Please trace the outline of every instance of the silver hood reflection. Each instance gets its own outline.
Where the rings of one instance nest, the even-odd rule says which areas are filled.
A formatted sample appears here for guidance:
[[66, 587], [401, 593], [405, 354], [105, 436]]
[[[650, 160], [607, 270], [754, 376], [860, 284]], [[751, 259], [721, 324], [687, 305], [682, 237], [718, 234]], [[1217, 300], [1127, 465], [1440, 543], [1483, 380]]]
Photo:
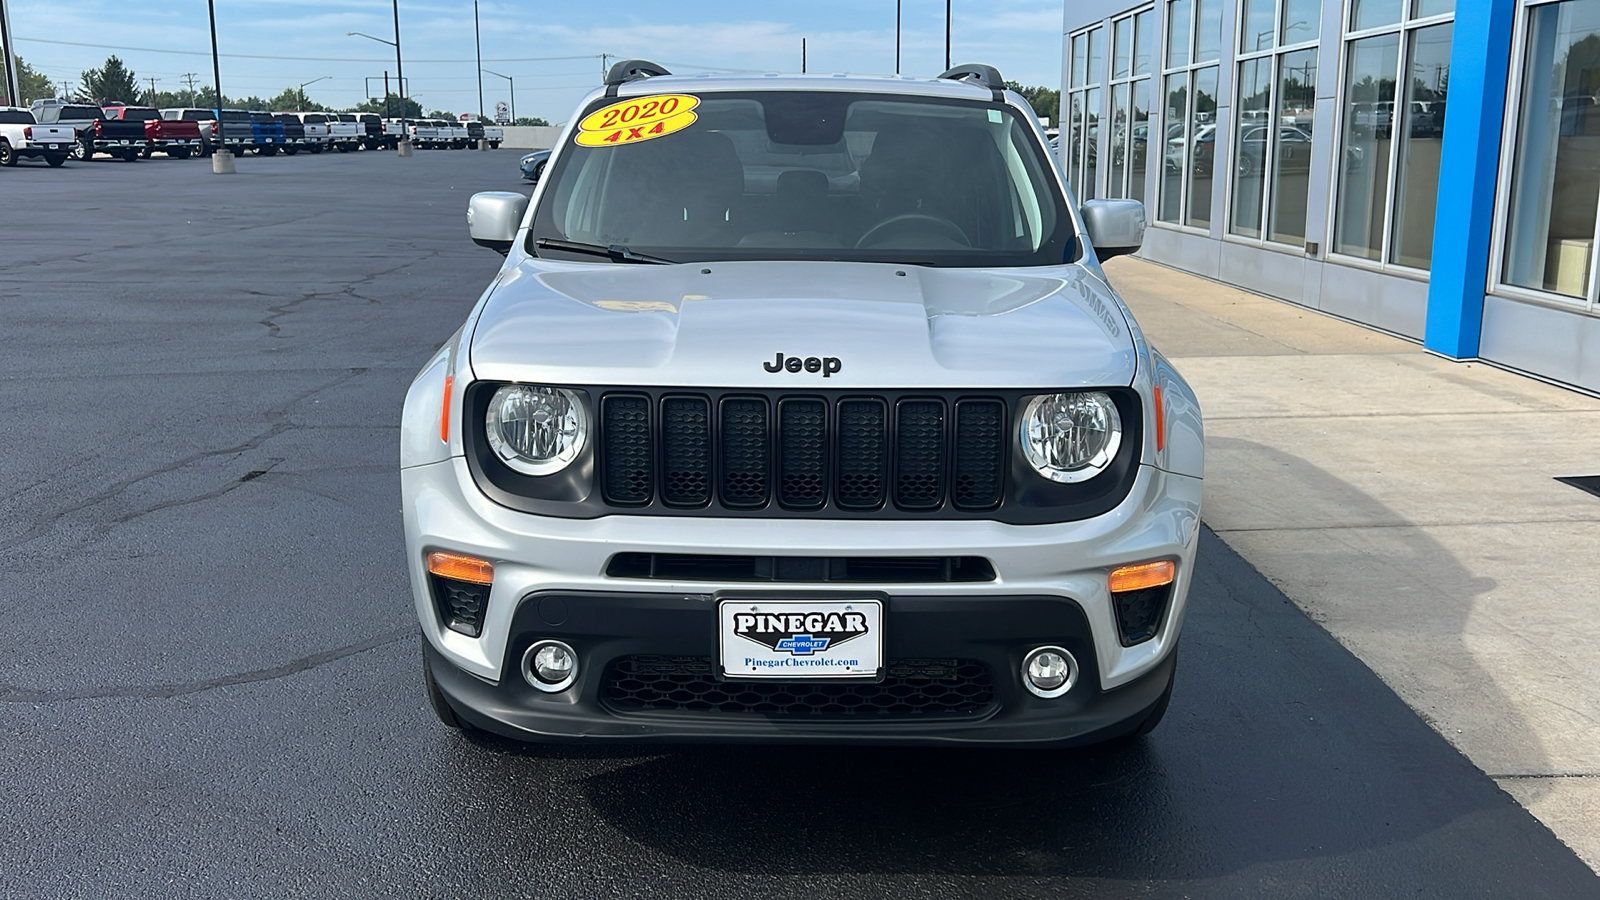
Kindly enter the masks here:
[[[470, 348], [470, 366], [477, 379], [572, 384], [785, 388], [1066, 388], [1128, 385], [1135, 375], [1136, 349], [1119, 304], [1101, 281], [1077, 265], [1046, 269], [948, 269], [845, 262], [731, 262], [673, 265], [569, 264], [527, 258], [497, 281], [477, 320]], [[837, 372], [770, 370], [778, 355], [838, 359]]]

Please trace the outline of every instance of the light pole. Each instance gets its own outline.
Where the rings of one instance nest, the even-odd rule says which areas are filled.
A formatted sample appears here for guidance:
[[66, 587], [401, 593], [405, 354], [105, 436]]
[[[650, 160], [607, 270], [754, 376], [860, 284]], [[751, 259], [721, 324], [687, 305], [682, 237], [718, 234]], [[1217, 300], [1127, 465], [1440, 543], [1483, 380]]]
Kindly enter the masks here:
[[902, 36], [901, 32], [902, 22], [902, 0], [896, 0], [896, 27], [895, 50], [895, 74], [900, 74], [901, 70], [901, 56]]
[[399, 33], [398, 28], [398, 14], [396, 1], [396, 40], [392, 41], [357, 31], [348, 31], [346, 36], [358, 36], [394, 47], [397, 55], [397, 68], [396, 73], [398, 88], [401, 92], [402, 108], [404, 114], [405, 83], [401, 66], [400, 47], [398, 40]]
[[477, 76], [479, 107], [479, 117], [481, 121], [484, 117], [484, 107], [482, 77], [483, 72], [481, 66], [482, 59], [481, 54], [481, 31], [479, 23], [479, 7], [478, 0], [474, 0], [474, 13], [475, 43], [478, 71]]
[[214, 133], [219, 145], [212, 153], [213, 173], [218, 174], [232, 174], [236, 172], [236, 166], [232, 155], [225, 142], [224, 125], [221, 114], [223, 102], [223, 94], [220, 88], [220, 68], [214, 9], [214, 0], [208, 0], [208, 11], [213, 60], [215, 97], [217, 106]]
[[945, 66], [947, 71], [951, 65], [951, 29], [952, 23], [951, 12], [952, 0], [946, 0], [946, 30], [945, 53]]
[[510, 107], [511, 119], [513, 123], [516, 121], [515, 110], [514, 83], [513, 78], [490, 70], [480, 69], [480, 73], [488, 74], [503, 78], [507, 80], [510, 88]]
[[6, 0], [0, 0], [0, 48], [3, 48], [3, 55], [0, 59], [6, 74], [5, 84], [2, 86], [10, 104], [19, 107], [24, 106], [20, 93], [20, 81], [10, 28], [8, 7]]
[[304, 88], [310, 84], [316, 83], [322, 80], [330, 79], [333, 76], [323, 76], [304, 83], [300, 84], [298, 89], [299, 99], [299, 104], [303, 110], [307, 102]]

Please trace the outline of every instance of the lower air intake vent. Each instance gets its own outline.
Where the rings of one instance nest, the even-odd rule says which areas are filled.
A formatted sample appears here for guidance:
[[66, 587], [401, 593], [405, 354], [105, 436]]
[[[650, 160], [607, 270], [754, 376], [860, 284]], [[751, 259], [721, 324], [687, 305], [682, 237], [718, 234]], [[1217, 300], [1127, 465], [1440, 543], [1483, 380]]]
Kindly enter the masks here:
[[428, 578], [431, 593], [440, 618], [448, 629], [472, 637], [478, 637], [481, 633], [489, 593], [490, 585], [459, 581], [430, 574]]
[[909, 584], [916, 583], [989, 582], [995, 580], [995, 572], [989, 560], [981, 557], [786, 557], [639, 553], [618, 553], [609, 563], [606, 572], [607, 577], [710, 582], [815, 582], [892, 583]]
[[828, 718], [931, 718], [975, 716], [987, 710], [995, 700], [989, 669], [979, 661], [951, 659], [909, 659], [888, 662], [884, 681], [817, 684], [786, 682], [720, 682], [715, 678], [712, 659], [699, 657], [631, 656], [615, 660], [607, 671], [602, 693], [605, 703], [618, 712], [669, 712], [747, 715], [819, 719]]

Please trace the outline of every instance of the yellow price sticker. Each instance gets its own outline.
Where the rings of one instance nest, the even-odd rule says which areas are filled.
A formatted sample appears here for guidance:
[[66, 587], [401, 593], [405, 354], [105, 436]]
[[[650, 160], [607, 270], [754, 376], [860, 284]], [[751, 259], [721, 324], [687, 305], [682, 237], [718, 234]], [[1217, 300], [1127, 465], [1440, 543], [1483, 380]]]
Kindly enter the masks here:
[[674, 133], [690, 126], [698, 119], [693, 111], [699, 104], [699, 98], [689, 95], [658, 95], [632, 99], [605, 107], [590, 114], [581, 120], [575, 142], [581, 146], [602, 147], [641, 142]]

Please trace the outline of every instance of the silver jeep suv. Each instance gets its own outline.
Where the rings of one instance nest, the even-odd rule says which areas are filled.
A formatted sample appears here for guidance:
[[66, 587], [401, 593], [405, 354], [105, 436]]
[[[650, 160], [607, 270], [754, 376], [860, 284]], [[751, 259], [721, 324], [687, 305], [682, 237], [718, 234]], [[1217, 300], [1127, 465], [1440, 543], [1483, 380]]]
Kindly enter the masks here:
[[675, 77], [650, 62], [620, 62], [577, 111], [533, 194], [479, 193], [468, 208], [470, 235], [508, 258], [461, 328], [420, 371], [404, 403], [401, 467], [407, 554], [432, 707], [447, 725], [535, 740], [850, 742], [1059, 746], [1147, 733], [1167, 709], [1199, 529], [1204, 439], [1197, 400], [1177, 372], [1146, 341], [1097, 261], [1139, 248], [1146, 220], [1137, 201], [1072, 201], [1031, 110], [989, 66], [961, 66], [937, 78], [809, 76]]

